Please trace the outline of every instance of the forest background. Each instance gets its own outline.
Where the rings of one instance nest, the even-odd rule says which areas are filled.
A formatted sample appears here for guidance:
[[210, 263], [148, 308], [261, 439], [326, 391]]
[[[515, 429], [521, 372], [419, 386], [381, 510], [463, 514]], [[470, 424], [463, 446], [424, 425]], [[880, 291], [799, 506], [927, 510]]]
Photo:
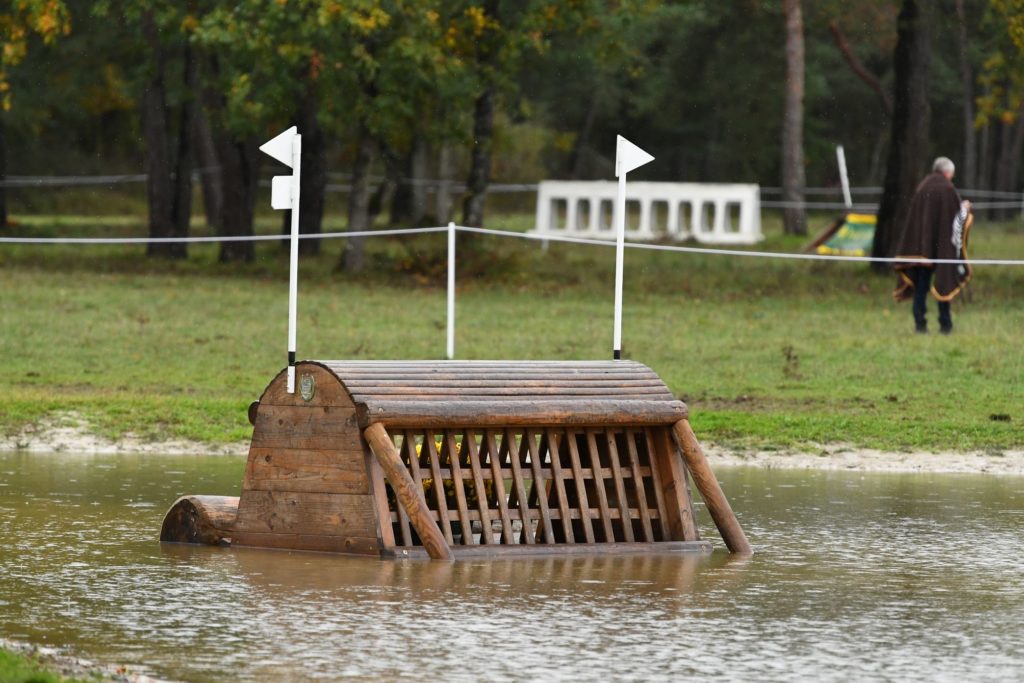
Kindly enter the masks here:
[[[785, 199], [800, 204], [804, 186], [837, 186], [834, 146], [843, 143], [854, 185], [883, 185], [877, 255], [886, 255], [907, 198], [932, 157], [941, 154], [957, 160], [959, 186], [1017, 192], [1024, 139], [1023, 1], [1019, 0], [840, 1], [758, 0], [527, 0], [255, 0], [241, 3], [45, 0], [9, 0], [0, 15], [4, 45], [0, 75], [0, 174], [15, 176], [146, 173], [149, 235], [168, 238], [189, 234], [195, 182], [202, 188], [202, 209], [215, 234], [251, 234], [258, 178], [269, 173], [256, 146], [289, 124], [297, 124], [304, 137], [302, 232], [319, 232], [327, 191], [350, 187], [344, 207], [349, 229], [364, 230], [380, 218], [393, 227], [457, 222], [479, 227], [491, 182], [534, 182], [546, 178], [611, 178], [614, 134], [624, 132], [659, 159], [636, 179], [712, 182], [752, 182], [785, 188]], [[46, 205], [32, 192], [0, 187], [0, 215]], [[251, 243], [224, 243], [221, 260], [252, 260]], [[151, 256], [185, 257], [185, 244], [150, 245]], [[352, 239], [343, 266], [362, 268], [362, 242]], [[784, 216], [788, 233], [807, 230], [798, 205]]]

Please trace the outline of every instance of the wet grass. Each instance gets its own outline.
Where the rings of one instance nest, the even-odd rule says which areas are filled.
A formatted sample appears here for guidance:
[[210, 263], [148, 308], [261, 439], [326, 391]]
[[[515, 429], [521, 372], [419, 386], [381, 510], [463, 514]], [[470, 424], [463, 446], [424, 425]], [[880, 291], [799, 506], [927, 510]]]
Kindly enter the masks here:
[[7, 683], [78, 683], [88, 680], [102, 680], [98, 678], [82, 679], [78, 678], [66, 678], [50, 671], [41, 663], [31, 658], [15, 653], [0, 648], [0, 681]]
[[[909, 307], [891, 301], [892, 278], [876, 276], [860, 264], [818, 263], [629, 250], [625, 268], [624, 356], [649, 364], [690, 407], [694, 428], [703, 439], [734, 447], [785, 448], [840, 442], [866, 447], [923, 450], [1006, 450], [1024, 444], [1024, 350], [1018, 338], [1024, 326], [1024, 268], [988, 267], [978, 271], [968, 298], [954, 303], [954, 335], [913, 335]], [[10, 433], [56, 412], [76, 411], [109, 437], [131, 432], [154, 439], [174, 437], [224, 443], [249, 437], [245, 409], [283, 365], [286, 355], [287, 261], [279, 243], [258, 243], [254, 264], [219, 265], [215, 245], [192, 246], [188, 262], [176, 263], [146, 260], [143, 246], [0, 245], [0, 388], [0, 428]], [[553, 244], [544, 252], [535, 242], [461, 235], [457, 313], [457, 358], [566, 359], [611, 358], [613, 249]], [[321, 256], [303, 258], [300, 272], [299, 358], [442, 358], [445, 346], [445, 236], [370, 239], [365, 273], [352, 275], [338, 271], [341, 241], [326, 242]], [[143, 234], [138, 219], [26, 217], [7, 234], [68, 235]], [[980, 223], [972, 233], [974, 258], [1024, 258], [1024, 230], [1017, 224]], [[780, 235], [777, 221], [767, 220], [765, 251], [797, 251], [805, 240]], [[495, 219], [490, 226], [522, 230], [533, 221], [529, 215]], [[260, 221], [261, 232], [278, 232], [279, 220], [269, 216]], [[811, 225], [823, 227], [828, 217], [818, 217]]]

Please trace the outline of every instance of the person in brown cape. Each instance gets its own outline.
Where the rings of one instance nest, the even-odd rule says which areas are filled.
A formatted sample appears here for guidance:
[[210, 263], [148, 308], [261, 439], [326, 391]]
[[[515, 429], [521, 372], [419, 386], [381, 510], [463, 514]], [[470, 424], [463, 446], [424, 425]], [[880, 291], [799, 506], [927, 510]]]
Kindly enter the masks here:
[[[949, 304], [960, 292], [970, 279], [972, 272], [967, 260], [967, 237], [973, 219], [970, 201], [962, 201], [952, 182], [955, 171], [954, 163], [946, 157], [939, 157], [934, 162], [932, 172], [918, 186], [912, 199], [906, 224], [896, 251], [896, 258], [914, 260], [896, 264], [897, 286], [894, 295], [898, 302], [913, 298], [913, 315], [917, 333], [927, 333], [926, 306], [929, 292], [938, 302], [940, 333], [949, 334], [953, 327]], [[962, 260], [966, 263], [934, 263], [935, 260]]]

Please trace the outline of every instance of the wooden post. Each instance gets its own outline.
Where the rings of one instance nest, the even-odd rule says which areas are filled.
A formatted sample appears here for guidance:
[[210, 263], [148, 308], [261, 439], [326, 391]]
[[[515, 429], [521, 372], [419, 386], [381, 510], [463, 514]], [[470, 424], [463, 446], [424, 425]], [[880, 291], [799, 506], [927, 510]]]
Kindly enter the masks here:
[[413, 481], [385, 429], [380, 423], [374, 423], [365, 429], [363, 434], [381, 466], [386, 478], [393, 488], [400, 503], [405, 509], [412, 524], [420, 538], [431, 559], [453, 560], [454, 556], [432, 516], [423, 497], [422, 489], [417, 487]]
[[673, 432], [682, 450], [687, 466], [711, 516], [729, 550], [737, 554], [752, 554], [752, 549], [714, 474], [711, 469], [687, 419], [681, 419], [673, 425]]

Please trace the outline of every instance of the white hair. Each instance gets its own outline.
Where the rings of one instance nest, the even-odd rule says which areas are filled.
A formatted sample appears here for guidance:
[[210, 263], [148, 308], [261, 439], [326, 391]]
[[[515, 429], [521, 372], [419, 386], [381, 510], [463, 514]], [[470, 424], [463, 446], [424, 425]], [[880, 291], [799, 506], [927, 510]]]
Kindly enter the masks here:
[[948, 157], [937, 157], [933, 163], [932, 170], [933, 172], [946, 173], [946, 172], [953, 173], [955, 170], [955, 165]]

